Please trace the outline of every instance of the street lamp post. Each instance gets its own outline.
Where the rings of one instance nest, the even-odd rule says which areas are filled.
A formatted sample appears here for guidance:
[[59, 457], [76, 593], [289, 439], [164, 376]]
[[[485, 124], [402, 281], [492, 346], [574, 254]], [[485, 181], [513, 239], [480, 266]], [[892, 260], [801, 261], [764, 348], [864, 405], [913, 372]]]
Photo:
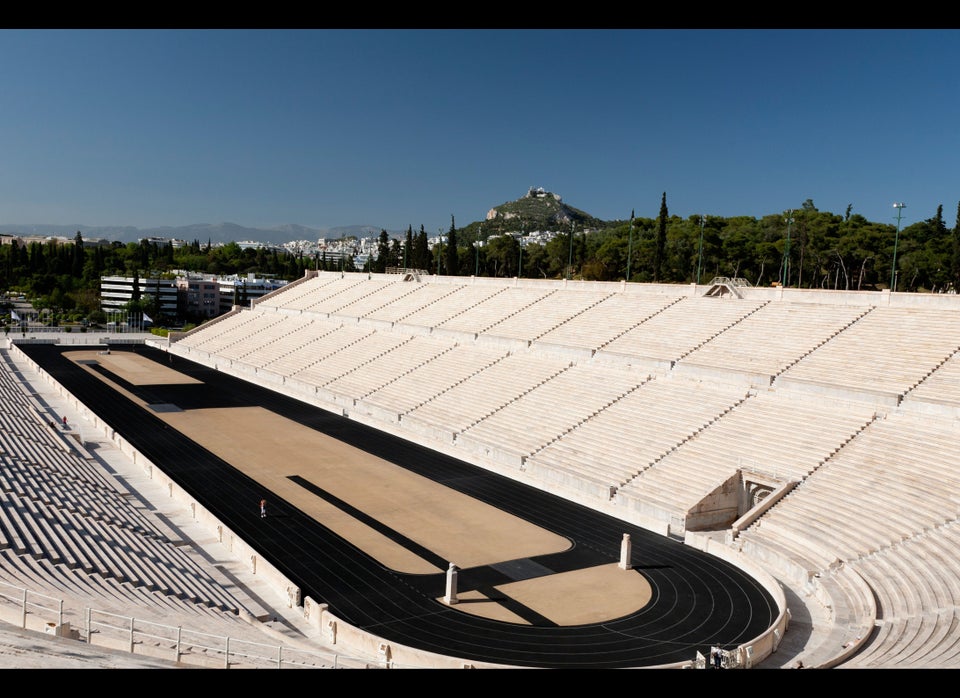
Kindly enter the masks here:
[[898, 241], [900, 229], [902, 209], [907, 205], [901, 202], [893, 203], [893, 207], [897, 209], [897, 226], [895, 238], [895, 242], [891, 272], [890, 288], [894, 293], [896, 290], [896, 264]]
[[571, 229], [569, 243], [568, 265], [566, 277], [568, 281], [572, 275], [572, 257], [573, 239], [575, 228], [575, 224], [571, 223]]
[[517, 277], [522, 279], [522, 259], [523, 245], [524, 231], [524, 227], [522, 224], [521, 229], [521, 235], [518, 241], [519, 249], [519, 256]]
[[478, 233], [477, 238], [475, 241], [475, 277], [479, 276], [479, 239], [482, 234], [482, 224], [478, 229]]
[[788, 276], [789, 258], [790, 234], [790, 230], [793, 219], [793, 211], [791, 210], [786, 219], [787, 225], [785, 250], [784, 254], [783, 271], [781, 287], [786, 287], [788, 282], [789, 274]]
[[633, 211], [632, 211], [629, 224], [628, 243], [628, 251], [626, 281], [630, 281], [632, 253], [632, 243], [633, 221]]
[[701, 278], [702, 261], [703, 241], [705, 218], [701, 213], [700, 218], [700, 231], [698, 251], [698, 259], [696, 283], [699, 286]]

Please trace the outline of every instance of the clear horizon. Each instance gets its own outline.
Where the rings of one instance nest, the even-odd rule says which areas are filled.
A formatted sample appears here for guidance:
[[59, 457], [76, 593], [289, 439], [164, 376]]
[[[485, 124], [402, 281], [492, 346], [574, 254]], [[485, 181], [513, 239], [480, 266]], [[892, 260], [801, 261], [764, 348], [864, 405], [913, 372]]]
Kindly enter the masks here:
[[0, 120], [4, 166], [0, 174], [0, 218], [32, 225], [153, 228], [228, 223], [259, 229], [294, 224], [320, 229], [355, 226], [435, 232], [484, 219], [488, 209], [519, 198], [531, 187], [544, 187], [571, 205], [603, 220], [658, 216], [663, 192], [670, 215], [763, 216], [813, 203], [821, 211], [858, 213], [873, 222], [896, 224], [895, 202], [904, 202], [902, 226], [933, 217], [940, 205], [947, 226], [954, 226], [960, 192], [953, 189], [959, 100], [954, 69], [960, 61], [959, 30], [888, 29], [0, 29], [1, 88], [5, 101]]

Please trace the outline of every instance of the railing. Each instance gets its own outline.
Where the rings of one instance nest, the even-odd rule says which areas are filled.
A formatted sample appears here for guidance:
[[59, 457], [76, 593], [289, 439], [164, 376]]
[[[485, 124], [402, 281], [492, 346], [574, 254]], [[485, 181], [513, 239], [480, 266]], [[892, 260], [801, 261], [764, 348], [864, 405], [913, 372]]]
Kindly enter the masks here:
[[[56, 616], [55, 626], [59, 627], [63, 625], [64, 614], [63, 607], [63, 600], [9, 584], [4, 582], [0, 582], [0, 602], [5, 601], [19, 606], [19, 616], [18, 627], [27, 629], [27, 617], [29, 613], [46, 612]], [[50, 601], [54, 606], [46, 606], [39, 602], [30, 600], [31, 595], [34, 598]]]
[[137, 646], [154, 648], [151, 653], [162, 657], [164, 647], [169, 648], [169, 658], [175, 662], [224, 668], [238, 667], [249, 668], [345, 668], [339, 655], [312, 652], [286, 646], [262, 643], [172, 626], [112, 613], [86, 608], [84, 633], [89, 644], [107, 645], [136, 654]]
[[[275, 645], [168, 625], [87, 607], [83, 609], [83, 629], [70, 629], [64, 634], [65, 623], [64, 600], [0, 581], [0, 622], [9, 622], [23, 629], [47, 628], [58, 636], [83, 641], [89, 644], [172, 661], [193, 666], [212, 668], [384, 668], [377, 663], [333, 653], [318, 652], [287, 645]], [[391, 661], [384, 666], [399, 668]], [[28, 628], [28, 616], [33, 619]]]
[[719, 284], [726, 285], [733, 287], [751, 287], [750, 282], [740, 277], [730, 277], [716, 276], [706, 285], [710, 286]]

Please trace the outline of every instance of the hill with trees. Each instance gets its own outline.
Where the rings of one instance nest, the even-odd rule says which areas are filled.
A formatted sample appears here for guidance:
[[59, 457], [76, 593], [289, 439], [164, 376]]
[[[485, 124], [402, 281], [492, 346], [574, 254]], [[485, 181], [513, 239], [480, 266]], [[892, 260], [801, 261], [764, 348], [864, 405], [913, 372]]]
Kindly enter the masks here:
[[673, 283], [707, 283], [714, 277], [739, 277], [751, 284], [828, 289], [952, 293], [960, 287], [960, 204], [953, 228], [946, 227], [941, 204], [930, 217], [907, 226], [872, 222], [848, 208], [842, 215], [818, 210], [809, 198], [795, 209], [761, 217], [671, 216], [665, 192], [657, 218], [633, 217], [629, 220], [602, 221], [566, 204], [555, 194], [532, 189], [523, 198], [491, 208], [485, 219], [458, 228], [452, 216], [449, 229], [434, 236], [409, 228], [400, 238], [381, 229], [375, 252], [361, 269], [354, 269], [350, 260], [305, 257], [273, 249], [243, 247], [234, 242], [216, 246], [195, 242], [174, 249], [173, 244], [147, 240], [88, 245], [79, 230], [71, 243], [56, 239], [22, 245], [13, 237], [0, 246], [0, 292], [26, 295], [36, 308], [47, 308], [60, 318], [86, 318], [100, 310], [99, 287], [101, 276], [172, 277], [178, 270], [219, 275], [246, 274], [290, 280], [301, 278], [307, 269], [382, 272], [399, 267], [446, 275]]

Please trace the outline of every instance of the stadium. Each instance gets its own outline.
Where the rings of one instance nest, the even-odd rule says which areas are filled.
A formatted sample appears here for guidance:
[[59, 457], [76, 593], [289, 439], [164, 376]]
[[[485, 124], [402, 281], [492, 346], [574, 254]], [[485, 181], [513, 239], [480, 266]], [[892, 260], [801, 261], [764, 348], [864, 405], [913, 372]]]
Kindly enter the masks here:
[[[302, 279], [186, 333], [144, 339], [11, 337], [4, 351], [0, 621], [24, 628], [34, 625], [58, 642], [106, 646], [183, 665], [396, 668], [610, 667], [713, 668], [950, 668], [960, 661], [957, 624], [960, 479], [955, 477], [960, 327], [956, 295], [757, 288], [728, 277], [690, 286], [309, 271]], [[266, 520], [253, 510], [261, 494], [269, 501]]]

